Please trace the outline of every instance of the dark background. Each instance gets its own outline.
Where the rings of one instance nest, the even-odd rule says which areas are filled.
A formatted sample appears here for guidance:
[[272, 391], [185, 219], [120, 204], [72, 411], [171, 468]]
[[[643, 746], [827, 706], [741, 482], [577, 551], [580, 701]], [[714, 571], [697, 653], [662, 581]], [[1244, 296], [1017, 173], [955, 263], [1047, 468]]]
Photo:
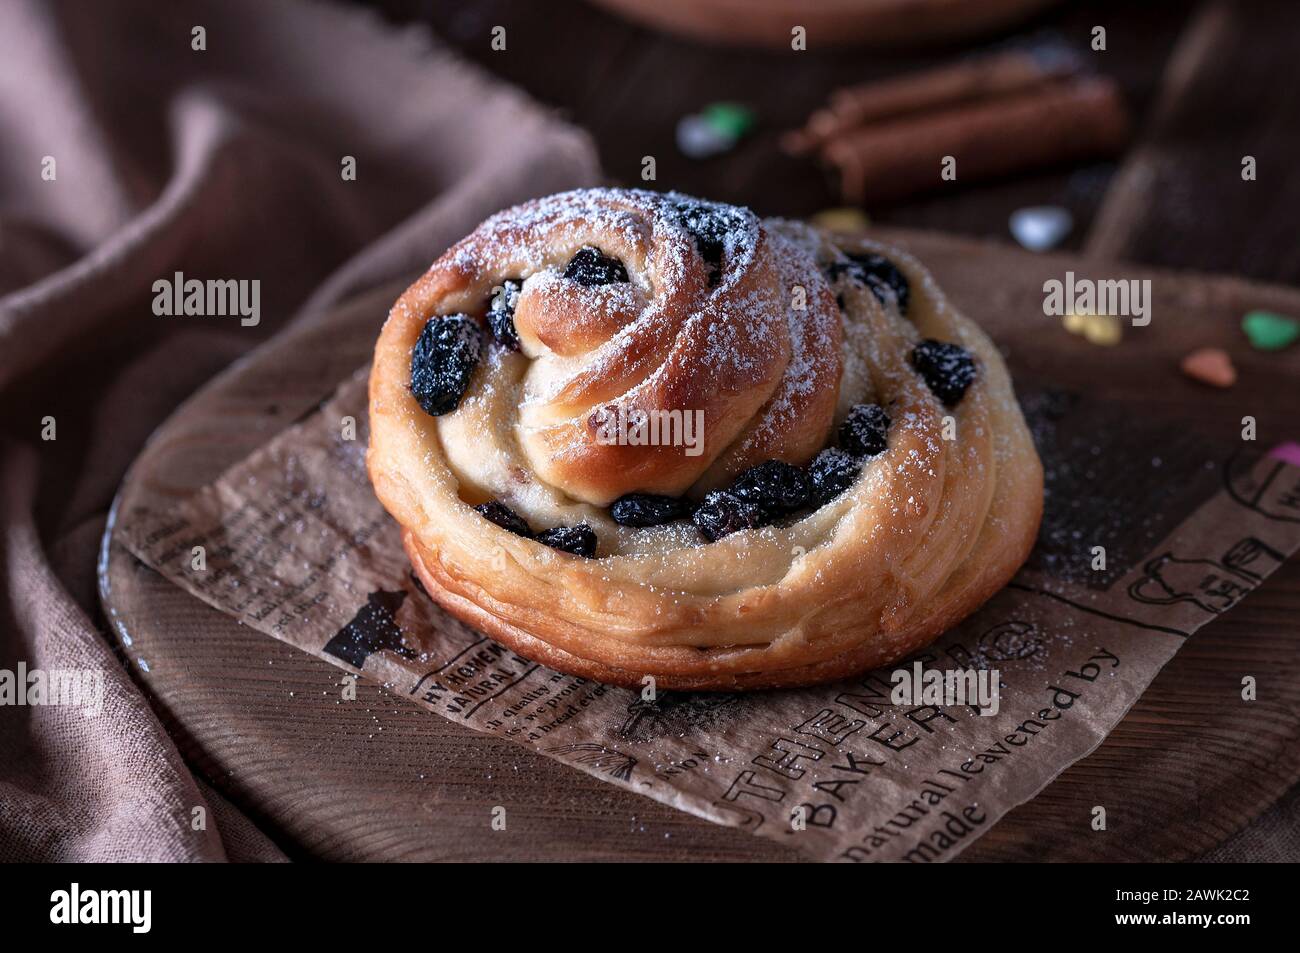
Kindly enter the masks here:
[[[1062, 204], [1075, 213], [1075, 230], [1063, 247], [1150, 263], [1231, 272], [1291, 284], [1300, 282], [1300, 244], [1296, 219], [1300, 204], [1300, 84], [1295, 79], [1300, 52], [1300, 4], [1288, 2], [1065, 1], [1007, 32], [952, 46], [897, 53], [820, 46], [814, 33], [805, 52], [749, 50], [709, 45], [652, 32], [579, 0], [481, 0], [471, 3], [424, 0], [371, 0], [369, 4], [393, 22], [423, 22], [469, 58], [551, 106], [594, 135], [606, 172], [616, 184], [638, 185], [642, 156], [656, 156], [658, 189], [672, 188], [751, 206], [762, 215], [804, 216], [840, 203], [829, 176], [812, 161], [787, 157], [777, 147], [781, 132], [801, 125], [835, 88], [949, 61], [957, 56], [1010, 43], [1052, 38], [1077, 48], [1098, 71], [1114, 77], [1125, 91], [1137, 129], [1131, 148], [1116, 160], [1031, 173], [993, 183], [961, 185], [921, 199], [866, 210], [873, 222], [927, 228], [1010, 241], [1006, 219], [1018, 206]], [[730, 153], [698, 162], [682, 156], [673, 142], [676, 122], [712, 101], [741, 101], [758, 112], [759, 128]], [[1123, 227], [1089, 232], [1106, 202], [1124, 219]], [[507, 51], [492, 52], [489, 33], [495, 24], [507, 27]], [[1241, 156], [1258, 158], [1258, 181], [1241, 182]], [[1093, 52], [1089, 45], [1094, 25], [1107, 27], [1107, 51]]]

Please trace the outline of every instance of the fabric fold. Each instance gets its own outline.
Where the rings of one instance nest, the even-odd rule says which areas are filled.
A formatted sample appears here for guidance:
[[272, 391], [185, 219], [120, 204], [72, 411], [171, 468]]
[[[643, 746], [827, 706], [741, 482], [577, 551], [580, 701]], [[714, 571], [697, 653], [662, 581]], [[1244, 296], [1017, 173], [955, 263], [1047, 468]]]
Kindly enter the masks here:
[[[59, 705], [0, 708], [0, 860], [278, 860], [285, 854], [233, 805], [193, 775], [113, 648], [95, 602], [94, 571], [99, 539], [115, 489], [150, 432], [186, 397], [217, 371], [291, 323], [311, 322], [356, 291], [425, 266], [490, 212], [528, 198], [598, 181], [598, 162], [588, 137], [442, 47], [424, 30], [394, 30], [373, 15], [325, 3], [233, 1], [164, 6], [136, 0], [86, 4], [16, 0], [0, 6], [0, 295], [0, 492], [3, 496], [0, 667], [101, 673], [103, 696], [99, 714]], [[155, 281], [186, 279], [259, 281], [258, 321], [244, 325], [238, 316], [168, 316], [154, 313]], [[191, 823], [196, 807], [206, 810], [206, 830]], [[196, 49], [195, 26], [203, 27], [203, 49]]]

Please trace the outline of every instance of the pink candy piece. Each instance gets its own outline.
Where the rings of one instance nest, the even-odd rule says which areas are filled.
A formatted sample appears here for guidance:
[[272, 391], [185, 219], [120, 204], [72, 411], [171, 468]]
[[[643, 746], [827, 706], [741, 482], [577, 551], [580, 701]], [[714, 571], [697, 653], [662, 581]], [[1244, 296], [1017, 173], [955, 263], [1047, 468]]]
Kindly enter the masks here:
[[1293, 441], [1288, 441], [1273, 447], [1268, 453], [1268, 457], [1281, 460], [1294, 466], [1300, 467], [1300, 443]]

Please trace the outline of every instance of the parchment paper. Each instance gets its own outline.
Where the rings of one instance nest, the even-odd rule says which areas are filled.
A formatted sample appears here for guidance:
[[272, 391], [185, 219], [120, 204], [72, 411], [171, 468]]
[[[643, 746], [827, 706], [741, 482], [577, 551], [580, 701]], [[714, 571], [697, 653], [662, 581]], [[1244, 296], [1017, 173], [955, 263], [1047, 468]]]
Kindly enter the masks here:
[[[1099, 744], [1190, 634], [1244, 597], [1300, 545], [1300, 470], [1259, 452], [1252, 444], [1212, 449], [1187, 428], [1134, 420], [1134, 415], [1066, 394], [1035, 393], [1023, 401], [1047, 470], [1046, 513], [1038, 547], [1016, 579], [977, 613], [914, 658], [860, 678], [815, 688], [748, 694], [660, 693], [654, 698], [550, 671], [506, 649], [441, 612], [414, 581], [394, 523], [374, 497], [365, 473], [365, 369], [311, 416], [283, 433], [181, 505], [164, 512], [140, 510], [119, 517], [119, 537], [135, 555], [178, 585], [241, 622], [384, 685], [449, 719], [517, 741], [598, 777], [711, 820], [771, 837], [823, 860], [936, 862], [951, 859], [1015, 807]], [[982, 716], [968, 706], [891, 705], [891, 672], [917, 660], [934, 669], [997, 669], [1001, 688], [998, 715]], [[194, 547], [204, 547], [203, 569], [195, 569]]]

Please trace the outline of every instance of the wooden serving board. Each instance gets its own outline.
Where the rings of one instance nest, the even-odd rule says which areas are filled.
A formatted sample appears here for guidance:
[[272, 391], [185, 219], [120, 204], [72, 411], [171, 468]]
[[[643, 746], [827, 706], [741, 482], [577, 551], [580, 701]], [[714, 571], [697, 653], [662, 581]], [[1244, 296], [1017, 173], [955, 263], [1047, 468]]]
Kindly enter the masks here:
[[[115, 538], [116, 521], [137, 506], [161, 507], [196, 490], [318, 404], [368, 357], [387, 309], [401, 284], [365, 293], [312, 326], [290, 328], [200, 390], [160, 428], [127, 475], [110, 521], [99, 578], [104, 611], [149, 698], [195, 770], [254, 818], [292, 857], [340, 860], [799, 860], [802, 856], [765, 838], [718, 826], [586, 776], [522, 747], [450, 723], [369, 683], [359, 683], [356, 701], [341, 701], [338, 669], [240, 625], [163, 580], [124, 549]], [[1169, 860], [1195, 857], [1245, 826], [1300, 778], [1300, 564], [1293, 559], [1230, 613], [1195, 633], [1106, 742], [963, 853], [964, 860]], [[954, 302], [998, 339], [1022, 391], [1046, 386], [1105, 396], [1138, 416], [1178, 417], [1211, 440], [1238, 433], [1244, 414], [1256, 417], [1261, 446], [1300, 436], [1300, 346], [1279, 354], [1252, 352], [1236, 326], [1242, 312], [1258, 306], [1300, 315], [1300, 292], [1245, 281], [1114, 265], [1064, 255], [1035, 255], [999, 245], [918, 232], [881, 232], [879, 236], [909, 248], [928, 265]], [[1109, 278], [1151, 278], [1155, 297], [1153, 320], [1113, 349], [1089, 345], [1043, 314], [1043, 281], [1069, 271]], [[1179, 375], [1177, 361], [1188, 349], [1209, 344], [1227, 348], [1241, 371], [1241, 382], [1229, 391], [1214, 391]], [[1107, 807], [1108, 831], [1092, 832], [1088, 824], [1095, 804]], [[1257, 677], [1259, 700], [1240, 700], [1241, 676]], [[492, 831], [491, 810], [508, 805], [509, 829]]]

